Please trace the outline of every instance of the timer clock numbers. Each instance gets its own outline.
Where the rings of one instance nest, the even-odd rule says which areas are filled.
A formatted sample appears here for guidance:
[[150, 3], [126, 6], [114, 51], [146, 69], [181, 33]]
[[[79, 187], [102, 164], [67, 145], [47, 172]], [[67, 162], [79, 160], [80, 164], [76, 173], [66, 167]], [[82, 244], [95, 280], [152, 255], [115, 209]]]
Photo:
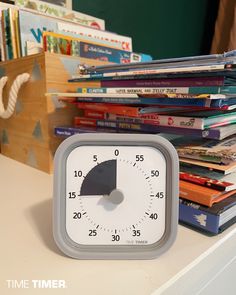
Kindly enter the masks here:
[[155, 258], [170, 247], [173, 243], [176, 235], [178, 218], [178, 156], [172, 145], [165, 139], [156, 135], [118, 134], [85, 134], [73, 136], [63, 142], [56, 152], [55, 159], [54, 188], [54, 238], [60, 249], [69, 256], [81, 259], [146, 259]]

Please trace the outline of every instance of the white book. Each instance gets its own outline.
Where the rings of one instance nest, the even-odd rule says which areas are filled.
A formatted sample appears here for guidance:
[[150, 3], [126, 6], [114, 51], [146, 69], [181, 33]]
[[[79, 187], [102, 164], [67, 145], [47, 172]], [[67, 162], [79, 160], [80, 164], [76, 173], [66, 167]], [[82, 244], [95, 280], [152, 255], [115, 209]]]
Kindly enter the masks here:
[[82, 25], [95, 28], [101, 30], [105, 30], [105, 21], [101, 19], [82, 13], [68, 9], [64, 7], [41, 1], [33, 0], [15, 0], [15, 5], [20, 8], [23, 9], [28, 9], [33, 12], [34, 11], [38, 13], [43, 13], [43, 14], [51, 17], [58, 18], [70, 21], [72, 21], [81, 25]]
[[60, 22], [59, 24], [58, 22], [58, 30], [61, 32], [70, 33], [78, 35], [79, 38], [82, 38], [84, 36], [89, 36], [95, 39], [99, 42], [99, 40], [106, 40], [113, 43], [116, 48], [131, 52], [132, 52], [132, 39], [129, 37], [120, 35], [106, 31], [101, 31], [90, 28], [86, 28], [74, 25], [75, 24], [64, 23]]
[[116, 45], [119, 50], [124, 43], [124, 42], [128, 42], [127, 46], [132, 48], [132, 43], [131, 38], [118, 35], [87, 27], [81, 25], [77, 25], [66, 22], [59, 21], [58, 19], [48, 17], [48, 16], [38, 14], [37, 16], [33, 13], [27, 11], [19, 10], [19, 20], [21, 43], [22, 55], [25, 56], [26, 54], [26, 42], [28, 41], [35, 42], [40, 44], [41, 48], [43, 48], [43, 42], [42, 37], [43, 31], [49, 31], [57, 33], [62, 33], [68, 31], [72, 28], [77, 31], [77, 36], [82, 39], [93, 42], [98, 42], [99, 44], [100, 39], [102, 44], [105, 40], [108, 33], [110, 37], [110, 43], [115, 47]]

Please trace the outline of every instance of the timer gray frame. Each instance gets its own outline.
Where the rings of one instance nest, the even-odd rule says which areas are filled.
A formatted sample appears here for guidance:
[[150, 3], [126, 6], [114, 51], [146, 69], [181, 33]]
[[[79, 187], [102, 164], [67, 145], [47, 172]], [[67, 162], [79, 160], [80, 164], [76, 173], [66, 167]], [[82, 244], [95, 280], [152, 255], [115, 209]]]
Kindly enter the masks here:
[[[177, 153], [175, 149], [170, 142], [162, 137], [156, 135], [140, 134], [106, 134], [80, 134], [72, 136], [65, 140], [59, 147], [56, 152], [54, 162], [54, 181], [53, 220], [53, 234], [56, 243], [63, 253], [71, 257], [79, 259], [151, 259], [155, 258], [167, 250], [174, 242], [177, 234], [179, 197], [179, 161]], [[68, 155], [76, 148], [84, 145], [97, 145], [114, 146], [118, 145], [127, 146], [150, 146], [159, 150], [164, 156], [166, 160], [166, 216], [165, 233], [159, 241], [150, 245], [81, 245], [74, 242], [68, 235], [66, 229], [66, 164]]]

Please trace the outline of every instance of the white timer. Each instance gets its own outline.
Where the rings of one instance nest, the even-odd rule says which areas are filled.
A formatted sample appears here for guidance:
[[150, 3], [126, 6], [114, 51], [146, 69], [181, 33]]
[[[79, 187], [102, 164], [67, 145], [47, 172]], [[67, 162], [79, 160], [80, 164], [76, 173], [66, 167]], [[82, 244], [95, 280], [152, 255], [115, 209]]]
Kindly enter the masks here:
[[167, 140], [157, 135], [125, 134], [83, 134], [72, 136], [63, 142], [58, 149], [55, 156], [54, 191], [54, 238], [59, 248], [69, 256], [80, 259], [148, 259], [155, 258], [170, 247], [174, 242], [177, 230], [178, 218], [178, 158], [176, 150]]

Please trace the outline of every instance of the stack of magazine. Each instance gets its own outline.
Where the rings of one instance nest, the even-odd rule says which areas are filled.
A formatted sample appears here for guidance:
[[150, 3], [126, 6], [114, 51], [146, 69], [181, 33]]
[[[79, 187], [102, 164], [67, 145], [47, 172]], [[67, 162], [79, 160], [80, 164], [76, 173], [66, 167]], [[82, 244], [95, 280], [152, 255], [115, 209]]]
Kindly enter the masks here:
[[180, 159], [180, 222], [212, 234], [218, 234], [236, 221], [236, 50], [222, 54], [158, 60], [148, 62], [92, 67], [86, 67], [80, 66], [77, 74], [70, 78], [70, 82], [78, 84], [77, 93], [55, 93], [61, 101], [78, 105], [78, 116], [74, 118], [74, 126], [59, 126], [55, 128], [55, 134], [59, 136], [67, 136], [82, 132], [127, 132], [159, 134], [169, 139], [177, 149]]
[[114, 63], [144, 62], [152, 59], [150, 55], [136, 53], [132, 52], [132, 38], [109, 32], [105, 30], [105, 21], [95, 17], [42, 1], [30, 0], [15, 0], [13, 5], [0, 2], [0, 18], [1, 22], [0, 31], [0, 60], [5, 61], [30, 55], [40, 53], [44, 51], [80, 57], [87, 59], [94, 59]]

